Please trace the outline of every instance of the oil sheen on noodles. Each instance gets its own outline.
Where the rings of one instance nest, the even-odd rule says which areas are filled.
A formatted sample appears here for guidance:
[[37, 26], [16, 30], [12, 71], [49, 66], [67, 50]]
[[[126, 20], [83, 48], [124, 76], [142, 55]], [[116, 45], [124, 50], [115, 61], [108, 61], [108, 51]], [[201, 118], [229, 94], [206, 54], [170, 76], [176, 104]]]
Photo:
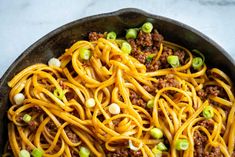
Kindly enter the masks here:
[[[50, 66], [43, 64], [36, 64], [28, 67], [16, 75], [8, 84], [11, 89], [9, 96], [12, 105], [8, 112], [8, 117], [10, 121], [8, 127], [9, 144], [15, 157], [20, 153], [21, 149], [32, 150], [39, 147], [43, 152], [43, 156], [48, 157], [64, 156], [71, 157], [72, 152], [78, 153], [81, 146], [88, 148], [91, 152], [90, 156], [103, 157], [107, 151], [115, 151], [119, 143], [126, 143], [130, 142], [141, 152], [144, 157], [154, 157], [153, 147], [164, 140], [153, 138], [150, 133], [151, 129], [156, 128], [161, 129], [169, 144], [168, 150], [162, 152], [165, 155], [175, 157], [181, 156], [188, 157], [194, 156], [194, 134], [199, 131], [204, 133], [208, 139], [205, 149], [209, 150], [213, 147], [219, 147], [224, 157], [228, 157], [234, 152], [235, 120], [234, 114], [235, 110], [234, 97], [232, 90], [232, 81], [221, 70], [214, 68], [210, 72], [215, 74], [209, 80], [206, 71], [208, 67], [204, 64], [200, 70], [196, 71], [190, 71], [193, 57], [192, 53], [188, 50], [175, 44], [165, 41], [161, 44], [161, 48], [158, 53], [160, 54], [164, 46], [181, 49], [187, 53], [188, 58], [185, 64], [175, 68], [162, 69], [152, 72], [146, 72], [146, 66], [130, 55], [123, 53], [114, 41], [101, 38], [93, 42], [82, 40], [76, 42], [59, 57], [61, 64], [59, 68]], [[180, 84], [180, 88], [172, 87], [166, 87], [156, 91], [156, 95], [149, 93], [142, 85], [147, 85], [153, 89], [153, 82], [159, 82], [158, 77], [164, 76], [171, 74]], [[224, 89], [228, 99], [216, 96], [212, 96], [205, 100], [200, 99], [197, 93], [205, 84], [217, 85]], [[154, 104], [151, 113], [144, 108], [133, 104], [130, 99], [130, 89], [140, 94], [145, 101], [153, 100]], [[210, 132], [206, 127], [195, 125], [206, 118], [202, 116], [203, 109], [209, 105], [213, 107], [214, 116], [210, 120], [213, 124], [214, 128]], [[89, 61], [83, 62], [79, 59], [79, 49], [86, 48], [91, 50], [92, 55]], [[30, 115], [33, 121], [38, 123], [36, 129], [30, 129], [21, 118], [26, 114]], [[180, 139], [187, 139], [189, 146], [187, 150], [181, 151], [177, 150], [176, 143]], [[14, 101], [14, 95], [21, 92], [25, 94], [25, 99], [22, 104], [17, 105]], [[120, 114], [111, 114], [108, 107], [113, 103], [117, 104], [120, 108]], [[91, 98], [95, 100], [95, 107], [87, 107], [86, 102]], [[71, 133], [77, 136], [76, 141], [69, 138], [68, 132], [65, 128]], [[210, 99], [216, 102], [218, 105], [210, 104]], [[174, 94], [174, 97], [167, 95], [169, 91]], [[60, 92], [56, 95], [52, 92], [56, 90]], [[50, 129], [49, 124], [54, 126], [55, 129]], [[228, 108], [228, 112], [224, 111], [223, 107]], [[159, 56], [154, 59], [159, 60]], [[57, 97], [60, 93], [62, 97]], [[223, 130], [223, 136], [220, 135]], [[119, 120], [118, 124], [114, 123]], [[7, 151], [4, 156], [8, 155]]]

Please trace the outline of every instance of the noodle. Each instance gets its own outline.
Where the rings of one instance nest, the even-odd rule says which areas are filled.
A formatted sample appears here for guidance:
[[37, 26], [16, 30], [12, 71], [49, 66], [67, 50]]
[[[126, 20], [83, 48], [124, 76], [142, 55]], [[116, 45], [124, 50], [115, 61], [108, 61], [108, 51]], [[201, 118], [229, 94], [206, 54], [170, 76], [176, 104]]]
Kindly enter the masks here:
[[[155, 156], [152, 150], [157, 143], [164, 142], [169, 149], [162, 152], [165, 156], [180, 157], [196, 156], [199, 147], [194, 138], [199, 136], [206, 139], [204, 151], [210, 153], [214, 149], [219, 148], [220, 154], [227, 157], [234, 155], [235, 127], [235, 107], [232, 82], [226, 74], [217, 68], [208, 69], [205, 63], [198, 71], [192, 68], [194, 54], [185, 48], [170, 42], [165, 41], [161, 42], [154, 58], [149, 66], [153, 66], [159, 63], [166, 50], [179, 50], [185, 52], [185, 58], [179, 67], [171, 68], [168, 63], [158, 70], [149, 71], [147, 65], [141, 63], [137, 57], [123, 53], [118, 44], [113, 40], [101, 38], [95, 41], [77, 41], [58, 58], [62, 64], [59, 68], [42, 64], [31, 65], [16, 75], [8, 84], [11, 89], [9, 96], [12, 105], [8, 112], [9, 123], [8, 128], [9, 144], [10, 150], [5, 149], [4, 157], [12, 154], [17, 157], [22, 149], [26, 149], [31, 152], [35, 148], [42, 149], [44, 157], [68, 156], [78, 156], [80, 147], [87, 147], [91, 152], [90, 156], [102, 157], [121, 149], [128, 150], [128, 140], [141, 156]], [[177, 139], [188, 139], [189, 147], [186, 151], [178, 151], [176, 147]], [[79, 55], [82, 48], [90, 49], [92, 57], [87, 61], [81, 60]], [[163, 139], [156, 139], [151, 136], [150, 130], [155, 127], [161, 129], [164, 135]], [[209, 120], [203, 116], [202, 112], [206, 106], [213, 106], [214, 116]], [[109, 107], [113, 102], [120, 107], [120, 113], [115, 115], [110, 112]], [[24, 93], [25, 99], [22, 104], [16, 104], [14, 96], [19, 93]], [[26, 113], [33, 118], [27, 123], [22, 120]], [[149, 100], [153, 100], [153, 107], [149, 108], [140, 104], [146, 104]], [[95, 101], [95, 106], [89, 108], [86, 103], [91, 99]], [[201, 96], [206, 87], [211, 94], [205, 97]], [[223, 94], [212, 93], [213, 87], [220, 90]], [[209, 123], [213, 127], [202, 125], [204, 122]]]

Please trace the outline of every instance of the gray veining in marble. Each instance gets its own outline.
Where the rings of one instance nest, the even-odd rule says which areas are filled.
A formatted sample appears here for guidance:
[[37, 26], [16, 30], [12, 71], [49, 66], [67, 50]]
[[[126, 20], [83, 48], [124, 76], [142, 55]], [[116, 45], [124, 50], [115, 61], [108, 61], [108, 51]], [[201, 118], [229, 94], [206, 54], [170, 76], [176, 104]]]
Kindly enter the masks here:
[[123, 8], [130, 7], [142, 9], [148, 12], [171, 18], [182, 22], [195, 28], [208, 36], [220, 45], [235, 59], [235, 0], [119, 0], [115, 1], [111, 0], [42, 0], [1, 0], [0, 3], [0, 69], [0, 78], [13, 61], [28, 47], [33, 43], [49, 32], [62, 25], [72, 21], [83, 17], [101, 13], [114, 11]]

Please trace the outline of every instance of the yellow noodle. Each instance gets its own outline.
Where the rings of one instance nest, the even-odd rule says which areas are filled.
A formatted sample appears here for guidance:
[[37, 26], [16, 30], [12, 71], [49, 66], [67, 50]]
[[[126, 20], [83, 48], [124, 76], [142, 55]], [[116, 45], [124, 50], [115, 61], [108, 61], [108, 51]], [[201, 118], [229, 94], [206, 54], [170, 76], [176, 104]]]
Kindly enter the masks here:
[[[199, 70], [192, 70], [192, 63], [194, 55], [187, 49], [172, 42], [162, 41], [156, 51], [152, 52], [154, 56], [151, 66], [161, 61], [167, 48], [186, 52], [186, 62], [178, 67], [157, 70], [149, 72], [146, 66], [130, 55], [123, 53], [119, 46], [118, 40], [107, 40], [101, 37], [96, 41], [91, 42], [83, 40], [78, 41], [65, 51], [65, 53], [58, 57], [61, 63], [61, 67], [48, 66], [44, 64], [37, 64], [29, 66], [14, 76], [8, 83], [10, 88], [9, 99], [12, 105], [8, 111], [8, 139], [11, 151], [4, 149], [4, 156], [18, 156], [21, 149], [27, 149], [30, 153], [35, 148], [42, 149], [44, 157], [64, 157], [79, 156], [80, 147], [87, 147], [91, 152], [91, 156], [106, 157], [108, 153], [117, 152], [121, 148], [129, 151], [128, 144], [132, 143], [143, 157], [154, 157], [152, 150], [159, 142], [167, 141], [171, 147], [161, 153], [167, 156], [178, 157], [193, 157], [195, 150], [195, 134], [203, 134], [207, 140], [203, 145], [204, 152], [211, 152], [213, 148], [219, 147], [222, 156], [230, 156], [234, 153], [235, 135], [235, 107], [232, 80], [223, 72], [217, 68], [208, 69], [205, 63]], [[184, 151], [178, 151], [175, 146], [177, 139], [186, 138], [189, 143], [189, 148]], [[210, 120], [203, 117], [202, 110], [209, 105], [213, 107], [214, 116]], [[165, 136], [160, 139], [154, 139], [150, 132], [153, 127], [160, 128]], [[83, 47], [91, 51], [91, 58], [87, 61], [80, 59], [80, 51]], [[209, 86], [217, 86], [225, 95], [213, 95], [205, 89]], [[24, 93], [25, 99], [22, 104], [16, 104], [14, 96], [19, 93]], [[109, 108], [113, 102], [120, 107], [120, 113], [114, 115]], [[29, 123], [22, 120], [25, 114], [32, 116]], [[149, 100], [153, 101], [153, 107], [148, 108], [147, 104]], [[90, 100], [94, 102], [93, 106], [86, 106]], [[198, 93], [203, 92], [207, 94], [204, 98]], [[208, 123], [214, 127], [210, 128], [202, 123]], [[207, 70], [212, 74], [206, 74]]]

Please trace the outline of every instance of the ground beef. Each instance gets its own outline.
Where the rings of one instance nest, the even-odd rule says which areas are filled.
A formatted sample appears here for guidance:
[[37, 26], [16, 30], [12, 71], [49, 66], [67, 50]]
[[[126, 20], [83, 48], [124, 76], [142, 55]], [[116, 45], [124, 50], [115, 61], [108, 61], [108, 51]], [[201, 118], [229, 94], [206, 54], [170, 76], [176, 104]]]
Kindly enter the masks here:
[[23, 114], [22, 116], [18, 116], [17, 119], [16, 119], [18, 123], [24, 123], [23, 118]]
[[194, 157], [204, 157], [204, 149], [208, 139], [207, 140], [207, 136], [203, 133], [201, 133], [197, 131], [197, 132], [194, 133]]
[[163, 37], [155, 30], [154, 29], [153, 33], [146, 33], [142, 31], [139, 31], [137, 38], [138, 39], [129, 39], [128, 41], [130, 44], [132, 48], [132, 50], [131, 55], [137, 59], [140, 63], [145, 64], [147, 71], [148, 72], [155, 71], [164, 68], [170, 68], [170, 66], [167, 61], [167, 57], [170, 55], [177, 55], [179, 58], [181, 64], [184, 64], [185, 62], [185, 52], [182, 50], [178, 50], [174, 51], [174, 50], [170, 48], [165, 46], [163, 47], [163, 51], [158, 61], [153, 63], [152, 62], [154, 59], [154, 57], [152, 61], [146, 61], [147, 56], [151, 54], [156, 54], [159, 50], [160, 44], [162, 43], [163, 39]]
[[130, 91], [130, 99], [133, 105], [135, 105], [139, 106], [143, 108], [144, 108], [148, 107], [146, 106], [146, 102], [141, 98], [142, 97], [138, 95], [135, 91], [131, 90]]
[[104, 34], [95, 32], [90, 32], [88, 36], [90, 42], [91, 41], [96, 41], [100, 38], [103, 38], [104, 36]]
[[130, 153], [129, 153], [131, 157], [142, 157], [143, 155], [141, 150], [136, 151], [130, 150]]
[[152, 47], [146, 47], [142, 48], [142, 52], [147, 53], [155, 53], [155, 55], [158, 51], [159, 50], [155, 47], [151, 46]]
[[202, 90], [197, 91], [198, 96], [203, 100], [207, 99], [209, 95], [210, 97], [210, 95], [213, 96], [217, 96], [227, 99], [227, 95], [223, 88], [219, 86], [215, 85], [212, 85], [204, 87], [204, 89], [200, 89]]
[[170, 75], [167, 75], [158, 79], [158, 83], [155, 84], [155, 86], [159, 89], [161, 89], [167, 87], [173, 87], [180, 88], [180, 83], [176, 80], [172, 74], [168, 74]]
[[81, 102], [81, 101], [78, 96], [78, 95], [73, 92], [66, 92], [65, 96], [67, 100], [71, 100], [74, 99], [78, 101], [80, 104]]
[[141, 86], [148, 92], [151, 93], [155, 91], [155, 89], [150, 87], [146, 85]]
[[28, 121], [29, 129], [33, 131], [36, 130], [39, 124], [37, 121], [33, 120], [32, 119], [29, 123]]
[[212, 132], [214, 128], [214, 125], [212, 121], [210, 120], [204, 120], [199, 122], [198, 121], [197, 125], [200, 125], [204, 127], [209, 131]]
[[64, 83], [61, 79], [61, 81], [59, 81], [59, 84], [63, 90], [68, 89], [69, 89], [67, 85], [66, 87], [66, 83], [65, 85]]
[[162, 110], [158, 110], [158, 116], [160, 117], [164, 117], [165, 116]]
[[203, 100], [205, 100], [207, 98], [207, 94], [204, 89], [200, 89], [202, 90], [197, 91], [197, 95]]
[[49, 130], [54, 131], [58, 130], [57, 129], [57, 126], [55, 124], [51, 119], [47, 124], [46, 126]]
[[142, 31], [139, 31], [138, 36], [136, 40], [137, 46], [145, 47], [149, 47], [153, 45], [152, 39], [152, 35], [150, 33], [146, 33]]
[[151, 53], [155, 51], [160, 48], [160, 43], [162, 43], [163, 39], [162, 35], [161, 35], [156, 31], [158, 30], [154, 30], [153, 33], [149, 34], [151, 33], [146, 33], [142, 31], [139, 31], [136, 41], [135, 39], [128, 39], [128, 41], [130, 44], [132, 48], [132, 53], [136, 53], [138, 51], [138, 47], [141, 48], [141, 51], [146, 52], [151, 52]]
[[133, 55], [131, 56], [135, 56], [133, 54], [139, 53], [138, 52], [138, 50], [137, 45], [134, 39], [128, 39], [128, 43], [131, 45], [132, 49], [131, 54]]
[[[157, 86], [155, 82], [152, 82], [153, 88], [150, 87], [146, 85], [142, 85], [143, 88], [149, 93], [153, 95], [156, 95], [156, 88], [157, 90], [156, 86]], [[144, 108], [147, 109], [149, 108]]]
[[43, 111], [39, 106], [35, 105], [32, 109], [32, 111], [39, 113], [43, 112]]
[[132, 48], [132, 50], [131, 55], [135, 58], [141, 63], [144, 64], [145, 63], [147, 54], [144, 53], [138, 50], [137, 45], [134, 39], [129, 39], [128, 41], [130, 44]]
[[131, 100], [137, 98], [138, 98], [138, 96], [136, 92], [132, 90], [128, 91], [130, 92], [130, 98]]
[[118, 99], [122, 102], [124, 102], [124, 100], [121, 94], [118, 94]]
[[70, 150], [71, 152], [71, 156], [74, 157], [78, 157], [79, 156], [77, 152], [72, 149]]
[[139, 98], [135, 98], [132, 100], [132, 104], [135, 105], [139, 106], [143, 108], [146, 108], [146, 104], [143, 99]]
[[162, 43], [163, 38], [156, 30], [152, 33], [146, 33], [142, 31], [139, 31], [137, 38], [138, 39], [128, 39], [128, 41], [130, 44], [132, 48], [132, 50], [131, 55], [137, 59], [137, 60], [143, 64], [145, 64], [147, 68], [147, 71], [155, 71], [159, 69], [160, 65], [161, 62], [159, 61], [152, 64], [151, 61], [147, 62], [146, 60], [147, 56], [151, 54], [155, 54], [158, 52], [161, 41]]
[[205, 153], [204, 157], [220, 157], [221, 155], [220, 147], [213, 147], [210, 152], [205, 152]]
[[152, 62], [144, 64], [146, 65], [147, 72], [157, 71], [157, 70], [161, 69], [161, 63], [159, 60], [157, 61], [152, 64]]
[[129, 149], [125, 148], [118, 148], [117, 150], [113, 152], [107, 151], [106, 154], [107, 157], [129, 157]]
[[159, 31], [155, 30], [154, 30], [152, 34], [153, 46], [159, 48], [161, 43], [162, 43], [163, 39], [164, 39], [162, 35], [157, 32]]
[[177, 50], [174, 52], [174, 56], [175, 55], [179, 57], [179, 60], [181, 64], [185, 64], [185, 52], [182, 50]]
[[214, 96], [218, 96], [220, 92], [220, 90], [218, 86], [207, 86], [205, 90], [207, 94]]
[[[208, 152], [207, 150], [205, 153], [204, 149], [206, 144], [207, 144], [207, 140], [208, 140], [206, 135], [204, 134], [206, 133], [196, 132], [195, 131], [194, 138], [194, 148], [195, 148], [194, 152], [194, 156], [197, 157], [217, 157], [221, 156], [221, 154], [220, 147], [212, 147], [212, 149]], [[203, 122], [205, 124], [209, 122]]]
[[162, 55], [161, 53], [160, 59], [159, 59], [164, 69], [165, 68], [169, 68], [169, 65], [167, 61], [167, 57], [171, 55], [173, 55], [173, 50], [171, 48], [165, 47], [163, 49]]
[[67, 133], [68, 138], [74, 143], [78, 143], [79, 141], [79, 139], [77, 135], [71, 131], [71, 129], [67, 127], [65, 127], [65, 130], [64, 128], [66, 135]]
[[138, 53], [133, 56], [141, 63], [144, 64], [146, 60], [147, 54], [143, 53]]

